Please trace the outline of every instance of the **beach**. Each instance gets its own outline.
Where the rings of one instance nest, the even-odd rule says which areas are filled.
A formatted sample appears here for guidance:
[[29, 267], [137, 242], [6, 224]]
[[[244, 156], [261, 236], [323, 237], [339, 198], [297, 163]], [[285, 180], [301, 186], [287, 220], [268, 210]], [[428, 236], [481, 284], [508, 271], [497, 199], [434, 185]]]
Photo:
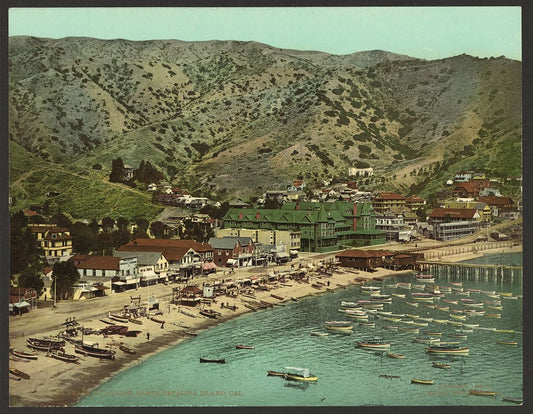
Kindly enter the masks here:
[[[227, 270], [219, 269], [215, 276], [196, 277], [190, 282], [201, 287], [204, 283], [212, 283], [216, 280], [255, 278], [261, 279], [270, 274], [275, 274], [277, 280], [262, 285], [269, 290], [247, 288], [236, 297], [223, 295], [218, 297], [209, 305], [194, 307], [179, 306], [171, 303], [172, 288], [185, 286], [174, 284], [161, 284], [113, 294], [106, 297], [77, 301], [61, 301], [54, 309], [49, 302], [27, 314], [10, 317], [10, 347], [27, 352], [26, 340], [30, 337], [56, 336], [64, 328], [62, 324], [67, 318], [74, 317], [83, 327], [97, 330], [107, 326], [99, 320], [110, 313], [118, 313], [131, 302], [130, 296], [140, 296], [143, 303], [152, 295], [158, 299], [161, 314], [156, 317], [163, 320], [165, 324], [141, 317], [142, 325], [127, 323], [128, 329], [143, 331], [137, 337], [85, 335], [83, 340], [98, 343], [101, 347], [112, 346], [116, 353], [114, 360], [102, 360], [98, 358], [82, 357], [79, 364], [66, 363], [46, 356], [46, 351], [37, 351], [38, 359], [27, 362], [10, 360], [10, 366], [29, 374], [30, 380], [9, 380], [10, 406], [71, 406], [97, 386], [119, 372], [143, 361], [150, 356], [190, 338], [189, 332], [201, 335], [203, 330], [249, 312], [254, 308], [281, 305], [285, 302], [312, 295], [327, 294], [332, 291], [369, 280], [402, 274], [410, 275], [413, 271], [396, 271], [380, 268], [371, 273], [342, 267], [330, 272], [323, 271], [334, 258], [335, 253], [323, 254], [301, 254], [296, 260], [281, 266], [272, 265], [267, 268], [241, 268], [232, 273]], [[431, 241], [427, 246], [442, 249], [442, 261], [459, 261], [477, 257], [485, 253], [497, 253], [521, 251], [522, 246], [502, 247], [480, 251], [479, 245], [471, 244], [455, 250], [443, 247]], [[291, 270], [305, 268], [307, 280], [294, 280], [289, 277]], [[202, 308], [215, 310], [220, 313], [219, 319], [211, 319], [198, 313]], [[135, 350], [135, 354], [124, 353], [116, 346], [120, 342]], [[384, 249], [397, 250], [415, 247], [406, 244], [399, 246], [375, 246]], [[67, 343], [65, 351], [74, 355], [74, 345]]]

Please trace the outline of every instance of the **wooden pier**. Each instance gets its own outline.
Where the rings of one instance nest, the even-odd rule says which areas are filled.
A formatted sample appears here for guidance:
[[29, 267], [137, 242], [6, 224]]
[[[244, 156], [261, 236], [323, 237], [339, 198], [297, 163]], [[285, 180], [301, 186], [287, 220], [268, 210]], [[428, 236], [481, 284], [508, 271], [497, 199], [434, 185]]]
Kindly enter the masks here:
[[516, 277], [522, 277], [523, 266], [519, 266], [492, 264], [460, 263], [448, 262], [424, 261], [419, 261], [418, 264], [425, 273], [442, 275], [446, 277], [455, 278], [465, 278], [477, 280], [489, 280], [501, 278], [508, 278], [512, 279]]

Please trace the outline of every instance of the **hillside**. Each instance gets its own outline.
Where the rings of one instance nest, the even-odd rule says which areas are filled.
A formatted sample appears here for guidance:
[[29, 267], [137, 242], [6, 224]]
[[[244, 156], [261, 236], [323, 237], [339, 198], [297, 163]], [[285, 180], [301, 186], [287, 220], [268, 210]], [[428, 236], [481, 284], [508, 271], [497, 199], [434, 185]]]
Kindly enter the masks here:
[[367, 186], [407, 192], [421, 189], [420, 183], [441, 182], [460, 169], [482, 169], [496, 176], [521, 175], [521, 63], [504, 58], [480, 59], [465, 55], [430, 62], [377, 50], [341, 56], [318, 52], [285, 50], [254, 42], [216, 41], [207, 42], [102, 40], [85, 38], [45, 39], [26, 37], [9, 38], [9, 81], [10, 139], [41, 159], [89, 171], [96, 162], [109, 169], [113, 158], [121, 156], [126, 164], [137, 166], [142, 159], [149, 160], [178, 185], [217, 199], [256, 195], [268, 188], [282, 187], [294, 178], [303, 177], [309, 185], [327, 178], [346, 176], [348, 167], [374, 167], [376, 176]]

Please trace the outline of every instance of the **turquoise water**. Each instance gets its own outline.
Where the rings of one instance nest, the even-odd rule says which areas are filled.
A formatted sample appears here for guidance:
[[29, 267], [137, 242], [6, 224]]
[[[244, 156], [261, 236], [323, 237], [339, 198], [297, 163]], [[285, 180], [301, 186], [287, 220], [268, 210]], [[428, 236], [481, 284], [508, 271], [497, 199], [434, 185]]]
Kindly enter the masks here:
[[[376, 318], [376, 328], [356, 326], [352, 335], [330, 334], [326, 337], [309, 336], [310, 331], [323, 329], [323, 321], [347, 319], [338, 310], [342, 300], [350, 301], [368, 298], [357, 286], [335, 292], [290, 303], [285, 306], [246, 315], [203, 332], [198, 336], [150, 358], [145, 362], [115, 376], [79, 402], [78, 406], [316, 406], [513, 405], [502, 401], [502, 396], [521, 397], [523, 368], [522, 345], [522, 300], [502, 300], [502, 319], [492, 319], [482, 316], [470, 316], [467, 323], [507, 330], [512, 329], [515, 333], [501, 333], [474, 329], [462, 343], [470, 347], [470, 355], [466, 357], [452, 357], [445, 360], [452, 366], [449, 370], [435, 369], [431, 361], [444, 361], [426, 354], [424, 344], [414, 343], [411, 338], [424, 336], [423, 330], [442, 332], [442, 341], [458, 341], [447, 335], [455, 333], [456, 326], [430, 322], [428, 327], [420, 327], [420, 334], [383, 330], [383, 325], [414, 326]], [[396, 281], [416, 283], [414, 276], [403, 276], [372, 283], [383, 287], [382, 293], [406, 293], [406, 299], [394, 297], [392, 304], [385, 304], [384, 310], [450, 320], [449, 312], [432, 309], [421, 303], [418, 308], [405, 304], [412, 301], [411, 293], [421, 291], [386, 287]], [[463, 281], [463, 289], [478, 288], [482, 290], [522, 294], [522, 277], [516, 277], [510, 280]], [[309, 384], [287, 381], [280, 377], [267, 377], [267, 370], [281, 370], [287, 366], [305, 367], [318, 376], [318, 382]], [[391, 341], [391, 352], [404, 355], [406, 359], [394, 359], [354, 347], [354, 341], [375, 336]], [[485, 257], [484, 262], [521, 264], [521, 254]], [[468, 390], [474, 388], [498, 391], [497, 397], [468, 396]], [[199, 364], [199, 357], [226, 359], [226, 364]], [[411, 378], [430, 379], [435, 383], [431, 386], [411, 384]], [[471, 293], [470, 299], [493, 300], [482, 293]], [[437, 276], [437, 285], [450, 286], [451, 280]], [[518, 341], [518, 346], [500, 345], [497, 340]], [[255, 345], [254, 350], [238, 350], [236, 344]], [[455, 294], [447, 294], [444, 300], [466, 298]], [[463, 307], [445, 304], [441, 299], [434, 302], [440, 306]]]

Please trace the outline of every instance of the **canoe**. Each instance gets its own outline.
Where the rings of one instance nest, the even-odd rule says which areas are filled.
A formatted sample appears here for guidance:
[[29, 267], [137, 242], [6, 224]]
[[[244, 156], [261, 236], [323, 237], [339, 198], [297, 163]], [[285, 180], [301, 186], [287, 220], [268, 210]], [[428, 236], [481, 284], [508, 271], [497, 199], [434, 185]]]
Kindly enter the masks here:
[[470, 395], [485, 396], [493, 396], [497, 395], [497, 392], [493, 391], [476, 389], [470, 389], [469, 392]]
[[246, 345], [236, 345], [236, 349], [255, 349], [255, 347], [254, 346]]
[[510, 402], [521, 405], [523, 404], [523, 398], [507, 397], [502, 397], [502, 401], [506, 402]]
[[22, 351], [17, 350], [13, 348], [11, 348], [10, 351], [11, 354], [17, 357], [26, 359], [37, 360], [38, 356], [38, 355], [34, 353], [30, 353]]
[[519, 344], [515, 341], [506, 341], [501, 340], [497, 341], [498, 344], [507, 345], [515, 345]]
[[513, 333], [516, 331], [512, 330], [508, 330], [496, 329], [491, 329], [495, 332], [500, 333]]
[[200, 363], [217, 363], [221, 364], [225, 363], [225, 359], [214, 359], [200, 358]]
[[15, 368], [11, 367], [9, 368], [9, 372], [17, 377], [28, 380], [30, 379], [30, 375], [27, 374]]
[[313, 331], [309, 333], [311, 334], [309, 335], [313, 336], [324, 337], [329, 335], [328, 333], [324, 332]]
[[451, 367], [451, 365], [449, 364], [441, 363], [437, 362], [433, 362], [433, 367], [441, 369], [450, 369]]
[[387, 353], [386, 355], [391, 358], [400, 359], [404, 359], [405, 357], [405, 355], [396, 354], [388, 352]]
[[417, 379], [413, 378], [412, 380], [411, 378], [411, 383], [415, 384], [428, 385], [433, 385], [434, 381], [433, 380], [429, 380]]

